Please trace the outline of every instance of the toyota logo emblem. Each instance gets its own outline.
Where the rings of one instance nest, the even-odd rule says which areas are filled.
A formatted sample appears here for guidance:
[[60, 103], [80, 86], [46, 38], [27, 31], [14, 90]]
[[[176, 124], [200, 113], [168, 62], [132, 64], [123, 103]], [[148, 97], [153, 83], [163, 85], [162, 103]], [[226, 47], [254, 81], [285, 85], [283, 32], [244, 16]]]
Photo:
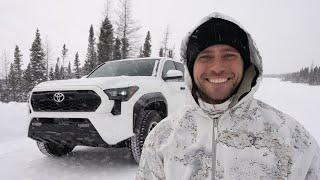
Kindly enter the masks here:
[[53, 100], [58, 103], [62, 103], [60, 102], [64, 101], [65, 97], [63, 93], [57, 92], [59, 93], [55, 93], [53, 96]]

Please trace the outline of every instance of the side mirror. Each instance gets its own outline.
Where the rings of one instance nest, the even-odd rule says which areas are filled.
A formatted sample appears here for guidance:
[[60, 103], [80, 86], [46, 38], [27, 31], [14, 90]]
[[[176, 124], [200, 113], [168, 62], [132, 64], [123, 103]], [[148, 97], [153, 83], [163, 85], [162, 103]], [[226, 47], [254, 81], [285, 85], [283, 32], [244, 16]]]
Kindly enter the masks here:
[[177, 70], [168, 70], [168, 71], [164, 77], [164, 80], [172, 79], [176, 79], [181, 78], [183, 77], [183, 73], [181, 71]]

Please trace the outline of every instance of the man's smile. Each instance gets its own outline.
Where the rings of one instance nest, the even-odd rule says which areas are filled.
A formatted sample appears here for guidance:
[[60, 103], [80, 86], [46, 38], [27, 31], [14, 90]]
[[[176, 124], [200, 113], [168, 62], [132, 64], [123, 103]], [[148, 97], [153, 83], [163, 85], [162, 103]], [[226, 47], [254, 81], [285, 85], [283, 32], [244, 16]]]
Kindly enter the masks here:
[[231, 77], [228, 78], [206, 78], [205, 80], [209, 82], [210, 83], [216, 84], [228, 82], [226, 81], [231, 80]]

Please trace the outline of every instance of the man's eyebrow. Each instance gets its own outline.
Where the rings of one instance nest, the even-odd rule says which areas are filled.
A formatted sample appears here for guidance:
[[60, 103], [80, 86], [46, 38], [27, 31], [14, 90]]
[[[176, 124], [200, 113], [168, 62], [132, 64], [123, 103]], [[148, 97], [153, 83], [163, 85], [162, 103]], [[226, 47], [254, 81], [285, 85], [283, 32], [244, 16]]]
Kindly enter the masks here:
[[[234, 48], [228, 47], [224, 47], [226, 48], [221, 49], [221, 52], [233, 52], [240, 53]], [[212, 52], [212, 50], [203, 50], [203, 51], [198, 54], [206, 54]]]
[[235, 48], [225, 47], [227, 48], [224, 48], [220, 51], [225, 52], [238, 52]]

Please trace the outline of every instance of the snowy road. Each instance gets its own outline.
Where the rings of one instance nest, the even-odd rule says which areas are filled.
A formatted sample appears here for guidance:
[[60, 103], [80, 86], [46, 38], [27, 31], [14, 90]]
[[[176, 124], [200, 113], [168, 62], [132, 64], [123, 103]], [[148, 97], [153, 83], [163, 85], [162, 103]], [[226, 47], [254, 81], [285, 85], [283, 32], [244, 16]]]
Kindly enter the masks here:
[[1, 150], [0, 155], [0, 161], [1, 165], [0, 172], [0, 179], [33, 179], [31, 180], [40, 179], [87, 179], [108, 179], [123, 180], [134, 179], [135, 173], [137, 169], [137, 165], [131, 160], [130, 154], [127, 149], [108, 149], [100, 148], [78, 147], [69, 155], [67, 157], [59, 158], [49, 158], [42, 155], [36, 147], [35, 142], [25, 137], [26, 138], [19, 138], [5, 142], [1, 142], [0, 147]]
[[[26, 122], [25, 120], [27, 112], [26, 104], [12, 103], [6, 104], [0, 103], [0, 125], [1, 129], [0, 134], [0, 179], [30, 179], [34, 180], [41, 179], [59, 179], [63, 180], [70, 179], [104, 179], [111, 180], [134, 179], [137, 166], [131, 159], [128, 149], [108, 149], [100, 148], [78, 147], [68, 156], [61, 158], [49, 158], [41, 154], [37, 148], [34, 141], [26, 137]], [[318, 116], [318, 110], [320, 106], [320, 86], [311, 86], [300, 84], [296, 84], [268, 78], [263, 81], [259, 90], [256, 95], [256, 97], [274, 106], [284, 112], [289, 114], [299, 120], [311, 133], [320, 143], [320, 132], [318, 129], [320, 122]]]

